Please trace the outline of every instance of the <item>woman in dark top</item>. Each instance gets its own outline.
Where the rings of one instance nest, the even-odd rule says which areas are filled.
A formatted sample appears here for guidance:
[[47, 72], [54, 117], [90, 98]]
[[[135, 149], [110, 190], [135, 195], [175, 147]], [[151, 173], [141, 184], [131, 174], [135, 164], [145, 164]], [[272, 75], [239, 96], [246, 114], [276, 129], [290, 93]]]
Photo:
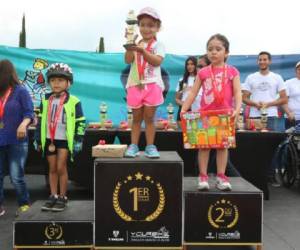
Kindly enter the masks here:
[[28, 147], [27, 128], [33, 118], [33, 104], [30, 95], [24, 87], [20, 85], [15, 68], [9, 60], [2, 60], [0, 63], [0, 216], [4, 215], [5, 211], [3, 206], [4, 198], [3, 182], [4, 176], [4, 171], [5, 167], [8, 167], [10, 177], [16, 191], [19, 208], [17, 213], [27, 211], [29, 208], [29, 196], [24, 177], [24, 168], [28, 152]]

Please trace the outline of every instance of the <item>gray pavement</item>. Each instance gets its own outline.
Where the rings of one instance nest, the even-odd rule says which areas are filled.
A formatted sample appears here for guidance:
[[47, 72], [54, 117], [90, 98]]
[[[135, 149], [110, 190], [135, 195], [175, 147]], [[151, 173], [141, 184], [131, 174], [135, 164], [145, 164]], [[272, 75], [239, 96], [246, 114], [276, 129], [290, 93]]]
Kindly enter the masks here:
[[[270, 187], [271, 195], [271, 199], [268, 201], [264, 201], [263, 242], [263, 250], [300, 250], [300, 188], [295, 187], [292, 189]], [[13, 237], [12, 236], [12, 223], [15, 217], [15, 212], [17, 207], [14, 190], [9, 181], [9, 178], [5, 178], [5, 204], [6, 214], [0, 218], [0, 250], [11, 250]], [[34, 201], [48, 198], [48, 192], [45, 186], [45, 181], [43, 176], [35, 175], [30, 175], [26, 177], [30, 192], [32, 201]], [[86, 190], [69, 182], [69, 198], [73, 200], [88, 200], [92, 199], [91, 194]], [[223, 250], [249, 250], [256, 249], [253, 247], [198, 247], [189, 247], [188, 250], [214, 250], [218, 249]]]

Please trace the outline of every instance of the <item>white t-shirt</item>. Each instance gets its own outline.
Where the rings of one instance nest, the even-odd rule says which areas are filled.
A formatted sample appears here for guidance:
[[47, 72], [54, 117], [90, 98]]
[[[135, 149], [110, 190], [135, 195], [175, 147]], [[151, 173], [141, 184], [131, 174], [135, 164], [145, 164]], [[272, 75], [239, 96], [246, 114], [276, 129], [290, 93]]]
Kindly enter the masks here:
[[300, 120], [300, 80], [297, 78], [293, 78], [288, 80], [284, 83], [286, 83], [286, 89], [288, 97], [289, 95], [288, 104], [288, 108], [295, 114], [295, 118], [296, 120]]
[[[185, 86], [182, 90], [182, 96], [181, 100], [184, 101], [186, 100], [193, 85], [195, 81], [196, 77], [197, 76], [189, 76], [187, 80], [187, 83], [184, 83], [188, 86]], [[200, 90], [193, 103], [192, 102], [191, 110], [194, 111], [198, 111], [200, 108], [200, 102], [202, 93], [202, 89], [200, 89]], [[181, 78], [178, 83], [176, 88], [176, 92], [178, 92], [180, 89], [180, 82], [184, 79], [182, 78]]]
[[[159, 66], [154, 66], [146, 62], [146, 66], [144, 72], [144, 79], [142, 80], [139, 79], [139, 76], [137, 64], [137, 54], [135, 51], [134, 56], [134, 61], [131, 65], [129, 76], [127, 82], [126, 88], [137, 85], [142, 84], [156, 83], [157, 84], [162, 88], [162, 91], [164, 89], [164, 85], [161, 74], [161, 67]], [[164, 58], [165, 56], [165, 48], [164, 46], [161, 42], [155, 41], [154, 42], [151, 46], [150, 51], [153, 54], [160, 56]], [[148, 44], [149, 43], [144, 43], [144, 48], [147, 48]], [[141, 57], [141, 62], [143, 65], [143, 57]]]
[[[280, 75], [272, 72], [270, 72], [266, 75], [262, 75], [259, 71], [255, 73], [251, 74], [246, 78], [245, 82], [242, 86], [242, 90], [250, 91], [251, 95], [250, 99], [255, 102], [270, 102], [278, 99], [279, 92], [286, 89], [284, 81]], [[276, 106], [272, 106], [267, 109], [268, 116], [278, 117], [278, 111]], [[260, 117], [261, 113], [256, 107], [251, 106], [250, 111], [250, 117]]]

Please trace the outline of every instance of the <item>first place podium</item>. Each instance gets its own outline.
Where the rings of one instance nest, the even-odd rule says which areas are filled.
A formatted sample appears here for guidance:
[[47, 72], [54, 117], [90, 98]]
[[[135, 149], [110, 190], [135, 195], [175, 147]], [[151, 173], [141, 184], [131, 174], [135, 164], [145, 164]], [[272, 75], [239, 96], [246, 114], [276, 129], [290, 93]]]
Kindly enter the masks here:
[[134, 159], [118, 158], [99, 158], [95, 160], [94, 177], [95, 175], [95, 249], [154, 249], [182, 249], [182, 194], [183, 162], [176, 152], [161, 152], [161, 157], [158, 159], [148, 159], [142, 155]]

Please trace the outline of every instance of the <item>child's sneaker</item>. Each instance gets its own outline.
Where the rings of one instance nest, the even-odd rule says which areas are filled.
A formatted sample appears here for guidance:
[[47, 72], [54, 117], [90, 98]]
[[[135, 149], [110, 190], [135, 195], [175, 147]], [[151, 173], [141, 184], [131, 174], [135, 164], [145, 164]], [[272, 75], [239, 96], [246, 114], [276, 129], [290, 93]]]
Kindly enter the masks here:
[[3, 206], [0, 205], [0, 216], [3, 216], [5, 214], [5, 210], [4, 210]]
[[202, 174], [197, 178], [199, 178], [198, 181], [198, 189], [201, 190], [209, 190], [208, 177], [207, 175]]
[[216, 186], [219, 190], [226, 191], [231, 191], [232, 189], [232, 187], [229, 181], [229, 178], [224, 174], [217, 174], [217, 178], [216, 176], [217, 181]]
[[134, 158], [139, 155], [139, 149], [137, 145], [135, 144], [130, 144], [127, 149], [125, 153], [125, 157], [130, 158]]
[[64, 211], [67, 206], [67, 204], [68, 200], [66, 196], [62, 197], [63, 196], [59, 196], [56, 202], [52, 208], [52, 211], [57, 212], [59, 212]]
[[23, 204], [25, 205], [20, 206], [16, 212], [16, 216], [18, 216], [22, 213], [23, 213], [27, 212], [30, 208], [31, 207], [27, 204]]
[[58, 196], [56, 195], [50, 195], [48, 199], [41, 208], [42, 211], [51, 211], [56, 202], [58, 198]]
[[151, 158], [160, 158], [160, 155], [155, 145], [147, 145], [145, 149], [145, 153], [144, 153], [146, 157]]

